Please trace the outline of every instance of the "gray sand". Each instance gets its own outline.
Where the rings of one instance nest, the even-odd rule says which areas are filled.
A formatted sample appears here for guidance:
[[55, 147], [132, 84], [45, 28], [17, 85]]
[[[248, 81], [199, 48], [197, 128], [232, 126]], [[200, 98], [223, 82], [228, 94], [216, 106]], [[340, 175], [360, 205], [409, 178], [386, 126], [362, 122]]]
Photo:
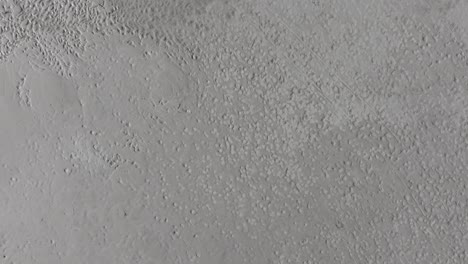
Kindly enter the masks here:
[[174, 264], [255, 264], [468, 263], [468, 33], [468, 0], [125, 0], [0, 0], [0, 264]]

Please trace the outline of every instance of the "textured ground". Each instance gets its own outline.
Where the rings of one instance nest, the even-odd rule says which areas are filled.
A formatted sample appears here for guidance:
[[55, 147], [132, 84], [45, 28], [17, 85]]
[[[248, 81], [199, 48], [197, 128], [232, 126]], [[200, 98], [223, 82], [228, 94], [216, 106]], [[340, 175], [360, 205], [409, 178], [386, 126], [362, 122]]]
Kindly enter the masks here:
[[125, 264], [202, 264], [429, 263], [468, 263], [468, 0], [19, 0], [0, 0], [0, 263], [13, 264]]

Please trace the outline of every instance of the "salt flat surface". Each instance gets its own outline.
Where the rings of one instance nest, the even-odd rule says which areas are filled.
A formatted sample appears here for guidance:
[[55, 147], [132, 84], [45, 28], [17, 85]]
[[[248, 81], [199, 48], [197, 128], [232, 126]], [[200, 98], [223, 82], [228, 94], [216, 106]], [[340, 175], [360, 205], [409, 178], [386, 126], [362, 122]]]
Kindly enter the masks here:
[[0, 0], [0, 263], [15, 264], [157, 264], [194, 263], [205, 264], [426, 263], [468, 263], [468, 1], [464, 0], [169, 0]]

